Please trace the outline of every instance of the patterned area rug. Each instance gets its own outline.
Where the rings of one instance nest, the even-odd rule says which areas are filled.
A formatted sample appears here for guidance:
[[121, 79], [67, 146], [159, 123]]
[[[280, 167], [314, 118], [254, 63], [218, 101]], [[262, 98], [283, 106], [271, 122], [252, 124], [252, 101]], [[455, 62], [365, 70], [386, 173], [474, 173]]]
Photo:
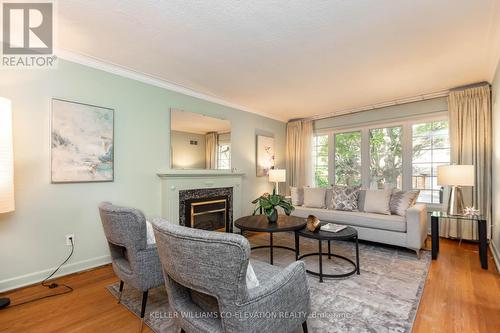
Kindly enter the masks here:
[[[309, 332], [411, 332], [412, 327], [427, 275], [431, 259], [430, 252], [422, 251], [420, 260], [413, 252], [403, 249], [365, 243], [360, 243], [360, 258], [361, 274], [337, 279], [325, 278], [322, 284], [317, 277], [308, 274], [308, 281], [311, 291], [312, 306], [308, 324]], [[155, 333], [179, 332], [168, 308], [168, 299], [164, 286], [150, 291], [146, 312], [145, 322]], [[121, 303], [138, 316], [140, 311], [141, 293], [129, 288], [125, 285]], [[324, 273], [335, 274], [351, 271], [351, 265], [337, 258], [328, 259], [324, 255], [323, 260]], [[332, 242], [332, 252], [355, 260], [354, 243], [346, 242]], [[285, 266], [294, 261], [295, 257], [294, 252], [281, 249], [274, 249], [274, 265]], [[294, 247], [293, 233], [280, 233], [274, 235], [274, 244]], [[318, 251], [318, 241], [301, 238], [300, 243], [301, 254]], [[269, 244], [269, 234], [247, 234], [252, 246]], [[252, 259], [268, 262], [270, 257], [268, 249], [252, 250]], [[318, 256], [304, 257], [308, 269], [318, 271]], [[118, 283], [108, 286], [108, 290], [118, 298]], [[324, 243], [324, 253], [328, 249]], [[302, 331], [298, 328], [297, 333]]]

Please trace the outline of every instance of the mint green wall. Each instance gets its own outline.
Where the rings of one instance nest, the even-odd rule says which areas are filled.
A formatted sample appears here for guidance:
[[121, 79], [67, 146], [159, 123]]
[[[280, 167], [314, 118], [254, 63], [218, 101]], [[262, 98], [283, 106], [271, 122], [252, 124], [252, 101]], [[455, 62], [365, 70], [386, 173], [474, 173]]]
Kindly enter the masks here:
[[[172, 107], [227, 119], [232, 123], [232, 151], [233, 166], [246, 173], [243, 182], [244, 214], [251, 211], [250, 201], [261, 193], [272, 189], [266, 178], [255, 178], [255, 138], [257, 134], [273, 135], [276, 139], [276, 151], [278, 166], [284, 166], [285, 124], [249, 113], [212, 103], [73, 63], [61, 60], [58, 69], [38, 70], [0, 69], [0, 96], [12, 99], [13, 113], [15, 168], [16, 212], [0, 215], [0, 291], [38, 281], [65, 258], [69, 250], [65, 245], [65, 234], [75, 233], [76, 253], [62, 273], [67, 273], [109, 262], [108, 251], [97, 210], [98, 203], [105, 200], [142, 209], [147, 216], [158, 216], [160, 212], [160, 181], [156, 173], [169, 167], [169, 109]], [[49, 178], [50, 172], [50, 102], [52, 97], [115, 108], [115, 181], [111, 183], [61, 184], [52, 185]]]
[[493, 204], [492, 239], [491, 243], [497, 264], [498, 269], [500, 270], [500, 192], [500, 61], [499, 61], [492, 85], [492, 109], [493, 129], [492, 128], [493, 137], [493, 196], [492, 200]]

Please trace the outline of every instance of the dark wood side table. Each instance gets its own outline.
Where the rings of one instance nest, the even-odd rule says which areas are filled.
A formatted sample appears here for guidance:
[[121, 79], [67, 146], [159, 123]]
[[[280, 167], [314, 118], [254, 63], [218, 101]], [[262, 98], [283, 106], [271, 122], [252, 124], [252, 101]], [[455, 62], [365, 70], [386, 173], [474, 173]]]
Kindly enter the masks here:
[[[325, 231], [312, 232], [307, 229], [297, 230], [295, 233], [296, 261], [309, 256], [319, 256], [319, 272], [315, 272], [307, 269], [306, 272], [319, 277], [319, 282], [323, 282], [323, 278], [336, 278], [345, 277], [355, 274], [353, 273], [360, 274], [359, 250], [358, 241], [358, 234], [356, 229], [349, 226], [337, 233]], [[352, 264], [353, 268], [351, 271], [340, 274], [327, 274], [323, 273], [323, 260], [322, 241], [327, 241], [328, 247], [328, 260], [333, 256]], [[346, 257], [335, 254], [331, 252], [331, 241], [347, 241], [349, 240], [354, 240], [355, 244], [355, 248], [356, 262]], [[303, 237], [318, 240], [318, 252], [300, 255], [300, 237]], [[326, 223], [322, 223], [323, 226]]]
[[269, 233], [270, 238], [269, 245], [267, 245], [252, 247], [252, 250], [263, 248], [270, 248], [270, 264], [273, 265], [273, 249], [278, 248], [290, 250], [295, 252], [297, 250], [289, 247], [274, 245], [273, 242], [273, 234], [277, 232], [281, 232], [294, 231], [302, 229], [306, 226], [306, 219], [293, 216], [279, 215], [278, 221], [274, 223], [270, 223], [265, 215], [256, 215], [252, 216], [248, 216], [237, 219], [234, 224], [240, 229], [242, 236], [244, 231], [263, 232]]
[[483, 216], [449, 215], [444, 212], [436, 211], [431, 213], [431, 229], [432, 251], [432, 259], [435, 260], [437, 259], [439, 251], [439, 220], [443, 218], [453, 219], [460, 220], [457, 222], [466, 221], [472, 222], [476, 220], [478, 224], [479, 238], [479, 256], [482, 269], [488, 269], [487, 250], [487, 225], [486, 218]]

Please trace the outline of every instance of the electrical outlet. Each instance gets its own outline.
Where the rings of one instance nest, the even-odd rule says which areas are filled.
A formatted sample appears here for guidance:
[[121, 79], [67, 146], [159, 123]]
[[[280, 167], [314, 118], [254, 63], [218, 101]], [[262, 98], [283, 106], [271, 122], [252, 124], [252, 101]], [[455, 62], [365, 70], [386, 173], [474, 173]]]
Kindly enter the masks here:
[[[67, 234], [66, 237], [66, 244], [67, 246], [71, 246], [73, 243], [73, 246], [75, 242], [75, 238], [74, 234]], [[72, 243], [71, 241], [72, 239]]]

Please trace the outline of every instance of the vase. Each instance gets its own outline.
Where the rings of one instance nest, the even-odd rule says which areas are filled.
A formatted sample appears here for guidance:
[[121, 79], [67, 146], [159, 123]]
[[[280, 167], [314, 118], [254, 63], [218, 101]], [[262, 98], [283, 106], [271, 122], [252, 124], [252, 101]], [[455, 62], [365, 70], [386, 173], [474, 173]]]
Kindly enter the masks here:
[[278, 213], [276, 209], [273, 209], [273, 211], [270, 216], [269, 214], [267, 217], [269, 222], [270, 223], [276, 223], [278, 219]]

